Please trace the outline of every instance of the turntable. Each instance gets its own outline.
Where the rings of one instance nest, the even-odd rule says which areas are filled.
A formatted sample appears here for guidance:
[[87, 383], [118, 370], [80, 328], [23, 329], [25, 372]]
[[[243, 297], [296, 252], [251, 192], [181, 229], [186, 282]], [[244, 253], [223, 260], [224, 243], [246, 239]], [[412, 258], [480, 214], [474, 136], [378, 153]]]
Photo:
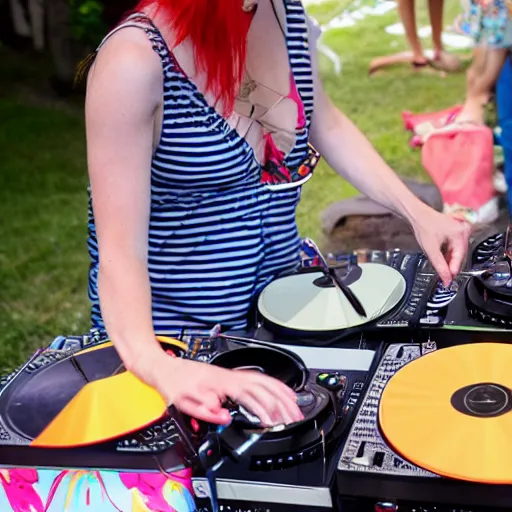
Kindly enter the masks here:
[[388, 347], [369, 386], [352, 426], [338, 463], [337, 482], [340, 508], [344, 511], [402, 510], [441, 511], [510, 509], [512, 501], [512, 476], [510, 434], [512, 427], [512, 379], [509, 369], [512, 362], [512, 346], [508, 344], [476, 343], [438, 349], [433, 342], [421, 344], [393, 344]]
[[[258, 327], [255, 336], [271, 341], [275, 338], [316, 346], [341, 346], [353, 336], [363, 334], [366, 339], [381, 340], [388, 337], [395, 341], [424, 340], [434, 334], [438, 343], [450, 343], [455, 335], [462, 341], [512, 341], [512, 284], [511, 257], [504, 254], [505, 234], [499, 233], [471, 241], [469, 256], [461, 272], [449, 287], [444, 287], [433, 268], [422, 253], [405, 253], [399, 250], [389, 251], [360, 251], [352, 255], [332, 256], [328, 273], [323, 265], [318, 266], [318, 259], [295, 274], [275, 280], [262, 292], [258, 302]], [[334, 279], [334, 274], [350, 290], [366, 311], [362, 316]]]
[[[255, 336], [271, 341], [273, 336], [281, 341], [288, 339], [290, 343], [298, 343], [316, 346], [326, 346], [347, 340], [362, 333], [368, 336], [375, 335], [375, 339], [382, 338], [384, 328], [389, 335], [392, 330], [403, 331], [404, 337], [410, 335], [406, 332], [423, 312], [425, 298], [435, 277], [435, 273], [425, 256], [419, 253], [406, 253], [397, 249], [392, 251], [367, 251], [352, 255], [341, 255], [330, 262], [328, 273], [324, 265], [306, 266], [295, 274], [277, 279], [264, 289], [258, 300], [257, 330]], [[335, 281], [335, 277], [349, 290], [363, 308], [364, 314], [360, 313], [354, 303]]]
[[[212, 357], [211, 361], [232, 368], [242, 364], [241, 359], [246, 353], [252, 365], [264, 367], [266, 372], [272, 374], [283, 366], [278, 359], [266, 357], [258, 362], [257, 355], [250, 355], [248, 351], [259, 351], [263, 348], [282, 351], [301, 359], [304, 379], [300, 385], [298, 373], [293, 382], [305, 417], [304, 421], [281, 430], [268, 433], [237, 460], [227, 460], [216, 473], [216, 490], [219, 504], [224, 510], [280, 512], [304, 510], [310, 512], [332, 510], [333, 505], [331, 492], [337, 460], [333, 455], [338, 452], [363, 393], [370, 374], [379, 358], [379, 347], [362, 348], [359, 340], [352, 340], [345, 349], [312, 347], [297, 345], [270, 343], [259, 340], [249, 340], [240, 333], [229, 333], [216, 339], [222, 355]], [[208, 510], [208, 504], [211, 493], [211, 484], [206, 477], [197, 477], [193, 483], [199, 510]], [[232, 447], [241, 445], [251, 432], [250, 426], [241, 430], [225, 432], [221, 441]]]
[[[115, 348], [109, 341], [85, 337], [57, 338], [50, 348], [39, 351], [22, 367], [0, 381], [0, 467], [37, 467], [153, 471], [163, 469], [170, 472], [181, 469], [192, 460], [194, 454], [183, 426], [170, 415], [162, 398], [153, 390], [143, 384], [125, 370]], [[177, 341], [162, 341], [163, 348], [179, 357], [183, 357], [188, 347]]]

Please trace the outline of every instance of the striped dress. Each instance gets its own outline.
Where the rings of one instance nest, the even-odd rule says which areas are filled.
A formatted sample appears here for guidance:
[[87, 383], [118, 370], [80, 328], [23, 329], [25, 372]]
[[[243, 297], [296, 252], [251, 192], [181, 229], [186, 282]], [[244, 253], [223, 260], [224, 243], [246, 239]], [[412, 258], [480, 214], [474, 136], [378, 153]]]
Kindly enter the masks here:
[[[303, 121], [295, 135], [295, 145], [283, 158], [281, 165], [288, 177], [284, 182], [271, 182], [262, 178], [269, 175], [268, 162], [258, 163], [252, 146], [212, 107], [194, 84], [183, 72], [155, 26], [147, 19], [143, 27], [162, 63], [164, 96], [162, 134], [153, 157], [151, 168], [151, 208], [149, 230], [148, 263], [152, 294], [154, 328], [156, 332], [177, 336], [186, 329], [205, 331], [220, 323], [223, 329], [242, 329], [246, 327], [251, 306], [259, 292], [278, 275], [296, 269], [299, 264], [299, 239], [295, 218], [302, 180], [301, 165], [311, 154], [308, 139], [313, 106], [313, 82], [309, 40], [308, 19], [300, 0], [284, 0], [286, 25], [281, 27], [285, 36], [293, 84]], [[94, 328], [103, 328], [97, 289], [99, 259], [93, 208], [90, 202], [88, 244], [91, 261], [89, 277], [89, 296], [92, 303], [92, 323]]]

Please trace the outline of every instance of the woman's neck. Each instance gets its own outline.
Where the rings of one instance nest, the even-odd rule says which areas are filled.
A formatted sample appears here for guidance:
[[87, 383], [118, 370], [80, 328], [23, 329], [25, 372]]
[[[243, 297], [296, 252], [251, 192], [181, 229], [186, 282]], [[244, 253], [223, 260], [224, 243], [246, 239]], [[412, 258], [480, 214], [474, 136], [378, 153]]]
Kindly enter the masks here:
[[185, 42], [190, 44], [197, 73], [205, 77], [205, 90], [224, 106], [226, 113], [231, 112], [243, 78], [247, 51], [247, 35], [253, 16], [253, 11], [247, 12], [244, 8], [243, 0], [140, 0], [137, 10], [142, 10], [152, 17], [160, 28], [170, 47], [174, 48]]

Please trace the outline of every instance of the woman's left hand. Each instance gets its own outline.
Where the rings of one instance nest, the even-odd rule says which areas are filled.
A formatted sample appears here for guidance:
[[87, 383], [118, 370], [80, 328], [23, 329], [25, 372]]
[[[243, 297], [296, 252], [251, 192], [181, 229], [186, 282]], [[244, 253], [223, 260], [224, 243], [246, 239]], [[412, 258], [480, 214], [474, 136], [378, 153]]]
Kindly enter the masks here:
[[445, 214], [440, 213], [422, 203], [413, 216], [411, 224], [418, 242], [427, 256], [445, 286], [450, 284], [459, 272], [467, 252], [471, 230], [471, 225]]

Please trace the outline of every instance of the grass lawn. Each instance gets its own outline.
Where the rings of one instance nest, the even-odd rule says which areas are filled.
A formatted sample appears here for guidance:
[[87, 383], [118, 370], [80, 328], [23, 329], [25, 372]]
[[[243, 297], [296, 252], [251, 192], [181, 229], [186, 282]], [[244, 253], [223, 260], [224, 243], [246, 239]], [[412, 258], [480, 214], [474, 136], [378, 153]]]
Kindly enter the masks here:
[[[52, 104], [26, 91], [41, 82], [45, 67], [42, 62], [25, 61], [0, 49], [0, 118], [2, 122], [0, 134], [0, 374], [20, 363], [37, 347], [47, 343], [56, 335], [86, 332], [88, 327], [86, 227], [87, 185], [83, 120], [80, 106]], [[353, 119], [368, 136], [389, 163], [402, 175], [424, 177], [418, 154], [408, 148], [408, 136], [402, 129], [400, 114], [401, 110], [423, 111], [445, 107], [463, 99], [465, 78], [462, 74], [445, 78], [429, 72], [414, 73], [407, 68], [393, 70], [370, 79], [367, 75], [368, 64], [372, 57], [406, 48], [403, 41], [384, 32], [384, 27], [398, 20], [394, 11], [382, 17], [368, 17], [354, 27], [326, 33], [324, 41], [342, 57], [343, 69], [341, 77], [333, 75], [331, 63], [321, 58], [321, 69], [326, 88], [337, 105]], [[328, 204], [354, 193], [353, 189], [323, 164], [315, 177], [305, 188], [298, 216], [301, 233], [320, 239], [319, 215]], [[334, 1], [327, 4], [310, 6], [310, 10], [320, 21], [336, 10], [341, 3]], [[451, 22], [459, 9], [457, 1], [447, 5], [447, 22]]]

